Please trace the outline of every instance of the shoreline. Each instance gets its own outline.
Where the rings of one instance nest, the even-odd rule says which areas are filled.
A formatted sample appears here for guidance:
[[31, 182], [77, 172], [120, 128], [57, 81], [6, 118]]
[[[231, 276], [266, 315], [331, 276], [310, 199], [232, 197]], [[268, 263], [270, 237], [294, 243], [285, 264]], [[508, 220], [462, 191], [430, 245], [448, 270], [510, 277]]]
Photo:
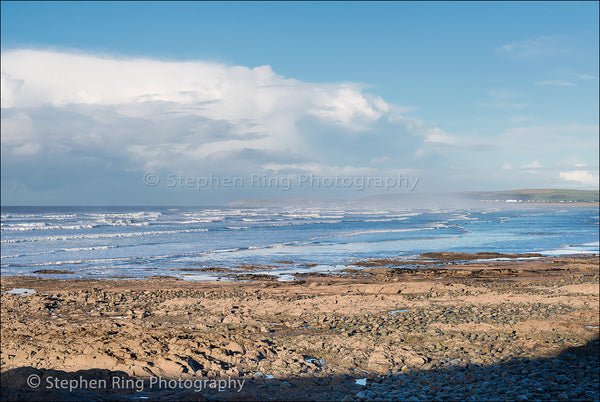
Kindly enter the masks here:
[[[169, 279], [48, 279], [25, 276], [1, 277], [2, 347], [1, 363], [3, 400], [22, 399], [46, 400], [69, 397], [131, 400], [132, 395], [156, 398], [196, 399], [200, 392], [180, 387], [164, 390], [148, 389], [152, 378], [189, 380], [234, 378], [245, 382], [242, 390], [203, 389], [201, 395], [210, 399], [286, 399], [353, 400], [381, 398], [404, 399], [453, 399], [495, 394], [497, 399], [535, 398], [598, 400], [598, 369], [598, 256], [567, 256], [518, 261], [478, 260], [465, 264], [448, 255], [440, 266], [409, 269], [375, 263], [360, 270], [350, 270], [332, 275], [312, 274], [293, 281], [275, 281], [259, 276], [247, 281], [185, 281]], [[64, 394], [65, 390], [31, 389], [24, 381], [32, 373], [41, 377], [74, 378], [75, 373], [89, 379], [119, 376], [146, 381], [143, 391], [128, 389], [78, 389]], [[580, 376], [564, 382], [562, 369], [573, 365]], [[16, 288], [37, 290], [34, 294], [17, 295], [6, 292]], [[532, 386], [524, 370], [546, 379]]]
[[600, 256], [597, 252], [584, 252], [553, 254], [537, 252], [529, 253], [510, 253], [488, 252], [469, 253], [453, 252], [427, 252], [410, 259], [391, 257], [349, 260], [345, 260], [336, 265], [337, 269], [329, 270], [311, 270], [322, 264], [305, 262], [295, 265], [295, 261], [281, 260], [265, 264], [243, 264], [229, 267], [219, 266], [208, 266], [197, 268], [172, 268], [165, 273], [139, 277], [123, 275], [119, 276], [113, 275], [102, 277], [82, 277], [77, 273], [70, 270], [56, 269], [42, 269], [32, 272], [22, 274], [0, 275], [0, 280], [14, 278], [30, 278], [42, 280], [77, 281], [103, 281], [108, 280], [129, 281], [167, 279], [176, 281], [189, 282], [212, 282], [221, 283], [260, 280], [283, 282], [295, 281], [312, 276], [337, 277], [344, 276], [353, 277], [362, 273], [370, 274], [369, 268], [379, 268], [410, 269], [421, 270], [439, 266], [443, 270], [445, 265], [449, 264], [453, 265], [460, 264], [465, 266], [480, 263], [487, 264], [524, 262], [531, 260], [543, 262], [553, 260], [557, 258], [591, 258]]

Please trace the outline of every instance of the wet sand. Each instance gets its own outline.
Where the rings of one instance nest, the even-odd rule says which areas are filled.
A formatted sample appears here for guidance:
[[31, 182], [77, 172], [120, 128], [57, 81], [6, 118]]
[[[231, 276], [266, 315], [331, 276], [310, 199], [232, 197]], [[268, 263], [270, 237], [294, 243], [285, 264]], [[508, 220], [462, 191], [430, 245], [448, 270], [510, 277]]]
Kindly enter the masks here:
[[[598, 400], [599, 257], [558, 257], [513, 261], [481, 260], [473, 255], [441, 253], [411, 263], [424, 266], [412, 270], [405, 261], [379, 260], [364, 263], [365, 268], [334, 275], [313, 274], [294, 281], [278, 282], [267, 276], [247, 274], [245, 282], [192, 282], [161, 278], [133, 280], [63, 280], [28, 277], [4, 277], [1, 282], [2, 400], [160, 399], [185, 400], [221, 399], [228, 400], [338, 400], [385, 399], [408, 400], [482, 399], [527, 400], [569, 399]], [[210, 379], [244, 385], [225, 389], [210, 388]], [[179, 381], [151, 387], [150, 381], [157, 378]], [[22, 295], [6, 293], [14, 289], [35, 289], [35, 293]], [[92, 379], [107, 381], [107, 387], [89, 386]], [[75, 389], [67, 390], [55, 380], [68, 380]], [[31, 387], [26, 379], [38, 376], [41, 385]], [[113, 378], [131, 379], [126, 387]]]

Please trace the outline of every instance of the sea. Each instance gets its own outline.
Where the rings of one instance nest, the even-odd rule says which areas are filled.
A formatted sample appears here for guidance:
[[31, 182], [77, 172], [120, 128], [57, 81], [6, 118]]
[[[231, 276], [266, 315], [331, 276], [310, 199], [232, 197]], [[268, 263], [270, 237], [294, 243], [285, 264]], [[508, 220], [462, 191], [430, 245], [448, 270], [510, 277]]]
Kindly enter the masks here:
[[[581, 254], [599, 254], [599, 212], [597, 207], [544, 205], [520, 205], [512, 207], [495, 207], [460, 209], [428, 209], [307, 207], [303, 208], [171, 207], [1, 207], [1, 276], [24, 275], [49, 278], [138, 278], [158, 276], [178, 277], [184, 280], [233, 280], [233, 273], [248, 272], [247, 265], [258, 265], [252, 273], [263, 273], [276, 276], [280, 280], [291, 280], [309, 272], [335, 273], [352, 266], [358, 261], [376, 258], [414, 259], [423, 253], [440, 251], [459, 252], [539, 253], [549, 256]], [[72, 273], [39, 273], [60, 271]], [[226, 267], [231, 271], [217, 272]]]

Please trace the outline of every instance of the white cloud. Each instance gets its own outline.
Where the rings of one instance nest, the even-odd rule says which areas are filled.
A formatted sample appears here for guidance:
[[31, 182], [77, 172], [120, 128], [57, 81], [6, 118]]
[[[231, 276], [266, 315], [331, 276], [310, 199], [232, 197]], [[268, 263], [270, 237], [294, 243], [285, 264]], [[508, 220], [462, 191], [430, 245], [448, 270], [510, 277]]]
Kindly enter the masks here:
[[[142, 58], [121, 58], [55, 51], [25, 49], [2, 52], [2, 153], [22, 157], [35, 154], [64, 159], [69, 152], [106, 163], [127, 163], [126, 169], [168, 169], [193, 173], [216, 169], [249, 171], [277, 166], [292, 168], [312, 168], [318, 171], [361, 173], [372, 158], [391, 156], [403, 160], [405, 166], [409, 165], [415, 149], [424, 144], [450, 144], [454, 140], [440, 129], [431, 127], [425, 122], [402, 116], [415, 108], [388, 104], [380, 97], [364, 92], [363, 85], [353, 83], [321, 84], [299, 81], [276, 74], [269, 66], [247, 67], [200, 61], [165, 61]], [[356, 156], [352, 164], [346, 163], [344, 149]], [[328, 160], [334, 149], [339, 149], [337, 160]]]
[[[512, 188], [518, 186], [560, 188], [566, 184], [559, 176], [559, 171], [579, 170], [574, 163], [587, 163], [588, 169], [597, 167], [598, 153], [598, 126], [574, 125], [545, 125], [514, 127], [492, 136], [481, 135], [461, 136], [457, 145], [443, 149], [437, 156], [443, 156], [446, 161], [445, 167], [453, 164], [470, 168], [471, 180], [481, 172], [488, 177], [490, 183], [504, 183], [497, 187]], [[516, 159], [522, 161], [515, 166]], [[578, 159], [572, 159], [575, 154]]]
[[[576, 125], [515, 127], [494, 137], [455, 135], [405, 114], [415, 108], [389, 104], [379, 97], [366, 92], [364, 85], [349, 83], [336, 84], [303, 82], [277, 74], [268, 65], [251, 68], [198, 61], [184, 62], [121, 58], [38, 50], [16, 50], [2, 53], [2, 167], [11, 166], [13, 177], [23, 164], [36, 163], [52, 176], [57, 165], [64, 172], [78, 171], [82, 163], [102, 178], [107, 172], [137, 172], [144, 169], [162, 169], [183, 174], [230, 174], [272, 172], [279, 174], [298, 172], [326, 175], [372, 175], [428, 173], [432, 186], [449, 183], [447, 172], [451, 165], [484, 181], [494, 172], [510, 173], [497, 169], [503, 160], [512, 160], [515, 153], [524, 153], [523, 161], [559, 159], [555, 155], [576, 155], [593, 167], [597, 156], [598, 127]], [[527, 105], [512, 102], [513, 92], [490, 92], [490, 107], [522, 108]], [[565, 165], [552, 171], [552, 180], [557, 180], [558, 170], [576, 169], [575, 165]], [[10, 185], [28, 182], [21, 178]], [[502, 169], [514, 166], [505, 163]], [[540, 177], [546, 171], [539, 168]]]
[[[34, 135], [34, 127], [33, 122], [29, 115], [23, 112], [21, 112], [8, 116], [4, 115], [1, 120], [1, 130], [2, 134], [1, 138], [3, 144], [10, 145], [18, 145], [31, 140]], [[2, 97], [4, 100], [4, 93], [2, 93]]]
[[583, 74], [570, 74], [573, 76], [579, 79], [584, 80], [592, 80], [597, 79], [597, 77], [593, 75]]
[[521, 166], [522, 169], [538, 169], [542, 167], [542, 166], [539, 161], [535, 160], [527, 164]]
[[268, 121], [268, 129], [278, 130], [284, 128], [285, 122], [277, 122], [273, 115], [289, 114], [291, 118], [308, 113], [356, 129], [356, 123], [371, 122], [388, 113], [390, 108], [381, 98], [363, 94], [358, 86], [353, 84], [321, 85], [301, 82], [275, 74], [269, 65], [251, 68], [198, 61], [190, 62], [169, 62], [147, 59], [119, 59], [80, 54], [30, 50], [18, 50], [3, 53], [2, 84], [2, 97], [3, 107], [38, 107], [44, 105], [63, 107], [69, 105], [126, 106], [119, 111], [126, 116], [141, 117], [156, 112], [150, 109], [157, 106], [162, 113], [190, 114], [232, 121], [242, 121], [246, 119]]
[[494, 90], [488, 91], [488, 94], [492, 101], [480, 102], [476, 103], [475, 106], [481, 108], [489, 108], [512, 109], [522, 109], [528, 106], [526, 103], [520, 102], [516, 102], [514, 98], [518, 97], [517, 93], [513, 91], [504, 89]]
[[417, 108], [412, 106], [405, 106], [389, 105], [390, 111], [390, 115], [392, 116], [397, 115], [401, 115], [417, 110]]
[[438, 144], [449, 145], [453, 145], [457, 144], [457, 139], [440, 129], [436, 127], [437, 128], [432, 128], [427, 131], [425, 139], [425, 142]]
[[567, 155], [578, 155], [580, 159], [578, 162], [594, 163], [598, 158], [599, 137], [598, 133], [599, 127], [594, 125], [539, 125], [515, 127], [507, 129], [490, 140], [496, 146], [499, 153], [506, 155], [506, 158], [513, 158], [517, 155], [522, 155], [523, 159], [531, 161], [544, 161], [545, 167], [549, 169], [556, 168], [564, 169], [573, 166], [572, 164], [565, 165], [558, 162]]
[[[348, 165], [344, 166], [328, 165], [317, 163], [268, 163], [262, 166], [264, 170], [280, 174], [291, 173], [289, 172], [300, 173], [310, 173], [325, 176], [334, 176], [373, 175], [379, 173], [378, 169], [369, 167], [357, 167]], [[395, 173], [390, 170], [389, 174]]]
[[567, 156], [565, 155], [556, 161], [556, 165], [561, 167], [559, 168], [563, 169], [572, 168], [583, 168], [589, 166], [588, 163], [582, 162], [580, 158], [581, 157], [573, 156]]
[[315, 108], [310, 110], [309, 113], [322, 118], [338, 123], [351, 130], [361, 131], [367, 129], [368, 124], [378, 120], [390, 111], [389, 107], [380, 97], [362, 96], [356, 88], [342, 86], [341, 88], [334, 90], [319, 91], [317, 98], [317, 104]]
[[558, 176], [563, 179], [571, 182], [575, 182], [583, 185], [598, 186], [599, 182], [599, 177], [597, 171], [595, 174], [588, 170], [574, 170], [570, 171], [561, 171]]
[[567, 86], [572, 87], [577, 85], [573, 83], [568, 81], [551, 80], [547, 80], [549, 81], [538, 81], [535, 83], [536, 85], [547, 86]]
[[391, 161], [393, 159], [387, 156], [382, 156], [384, 157], [379, 157], [373, 158], [371, 159], [371, 163], [376, 164], [386, 163]]
[[540, 36], [536, 38], [505, 44], [500, 46], [496, 49], [499, 53], [508, 55], [517, 58], [535, 58], [545, 56], [560, 54], [566, 52], [566, 49], [558, 42], [560, 42], [559, 38], [551, 36]]

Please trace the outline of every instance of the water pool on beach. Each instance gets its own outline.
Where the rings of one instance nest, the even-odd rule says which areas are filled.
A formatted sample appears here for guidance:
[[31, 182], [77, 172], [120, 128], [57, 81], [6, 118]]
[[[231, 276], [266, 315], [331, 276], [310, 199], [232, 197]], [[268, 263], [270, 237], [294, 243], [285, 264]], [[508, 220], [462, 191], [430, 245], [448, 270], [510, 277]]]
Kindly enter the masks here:
[[239, 272], [256, 272], [247, 265], [265, 265], [259, 271], [291, 280], [296, 272], [337, 272], [351, 264], [353, 260], [376, 258], [414, 258], [422, 253], [442, 251], [459, 252], [541, 253], [545, 255], [598, 254], [598, 211], [597, 207], [521, 206], [508, 209], [424, 209], [260, 208], [114, 207], [2, 207], [2, 248], [1, 259], [2, 275], [28, 275], [62, 278], [148, 277], [158, 275], [174, 276], [189, 280], [228, 280], [233, 272], [226, 269], [246, 266]]

